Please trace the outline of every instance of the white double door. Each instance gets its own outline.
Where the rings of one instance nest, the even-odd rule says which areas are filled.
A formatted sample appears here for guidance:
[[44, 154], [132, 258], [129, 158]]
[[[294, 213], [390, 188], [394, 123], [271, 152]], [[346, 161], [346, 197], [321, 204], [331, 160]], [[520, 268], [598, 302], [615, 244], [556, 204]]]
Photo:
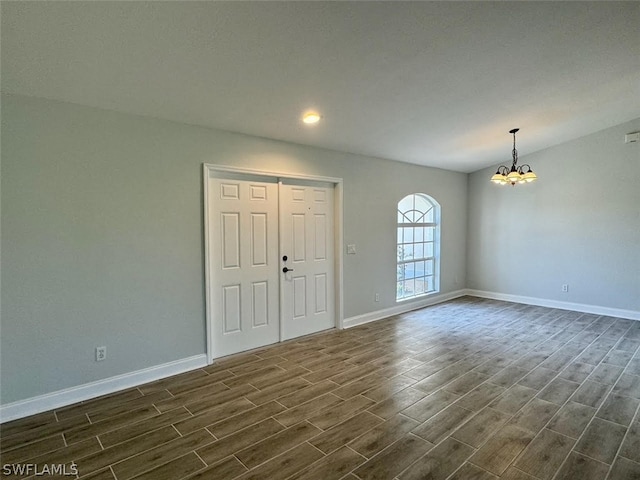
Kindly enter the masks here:
[[220, 357], [335, 327], [334, 234], [333, 185], [312, 182], [216, 172], [208, 177], [208, 205], [209, 293], [211, 324], [211, 345], [213, 357]]

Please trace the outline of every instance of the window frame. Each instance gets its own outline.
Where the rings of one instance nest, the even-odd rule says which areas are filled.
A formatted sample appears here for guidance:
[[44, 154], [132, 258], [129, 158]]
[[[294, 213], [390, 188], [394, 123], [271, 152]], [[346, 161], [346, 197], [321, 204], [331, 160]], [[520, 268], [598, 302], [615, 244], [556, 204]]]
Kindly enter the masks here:
[[[439, 203], [432, 197], [424, 193], [417, 193], [406, 194], [397, 204], [396, 243], [396, 302], [400, 302], [439, 293], [440, 287], [440, 244], [441, 208]], [[417, 196], [427, 203], [428, 208], [423, 211], [416, 208], [416, 200]], [[404, 254], [400, 250], [411, 244], [412, 255], [407, 258], [402, 258]], [[413, 280], [413, 287], [411, 293], [407, 294], [405, 289], [408, 280]], [[405, 203], [410, 197], [412, 208], [401, 210], [401, 204]], [[406, 275], [407, 265], [413, 265], [412, 276], [407, 279]], [[413, 255], [419, 245], [422, 250], [422, 255], [418, 258]], [[421, 239], [416, 239], [416, 228], [423, 229]], [[422, 280], [422, 289], [416, 292], [416, 280]], [[411, 228], [410, 240], [404, 237], [407, 228]], [[431, 255], [425, 254], [426, 246], [431, 245]], [[427, 237], [427, 229], [431, 229], [432, 234]], [[417, 272], [419, 263], [422, 262], [422, 269]], [[432, 218], [424, 218], [432, 211]], [[427, 265], [431, 261], [431, 274]], [[418, 216], [416, 221], [416, 213], [411, 213], [416, 211]], [[431, 289], [427, 288], [431, 283]]]

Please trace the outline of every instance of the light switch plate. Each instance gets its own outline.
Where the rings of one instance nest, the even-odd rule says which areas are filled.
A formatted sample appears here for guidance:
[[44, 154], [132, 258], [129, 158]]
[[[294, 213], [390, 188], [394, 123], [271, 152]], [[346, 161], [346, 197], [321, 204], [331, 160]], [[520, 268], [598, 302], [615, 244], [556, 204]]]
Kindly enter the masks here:
[[348, 244], [347, 247], [347, 254], [356, 254], [356, 245], [354, 244]]

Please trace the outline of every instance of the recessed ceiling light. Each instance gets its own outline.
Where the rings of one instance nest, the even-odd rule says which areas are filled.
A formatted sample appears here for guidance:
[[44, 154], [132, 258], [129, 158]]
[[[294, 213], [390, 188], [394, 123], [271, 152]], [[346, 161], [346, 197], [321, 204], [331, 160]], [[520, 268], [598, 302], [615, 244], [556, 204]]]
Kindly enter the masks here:
[[318, 123], [321, 118], [320, 114], [316, 112], [312, 111], [308, 112], [306, 112], [303, 116], [302, 121], [306, 124], [313, 124]]

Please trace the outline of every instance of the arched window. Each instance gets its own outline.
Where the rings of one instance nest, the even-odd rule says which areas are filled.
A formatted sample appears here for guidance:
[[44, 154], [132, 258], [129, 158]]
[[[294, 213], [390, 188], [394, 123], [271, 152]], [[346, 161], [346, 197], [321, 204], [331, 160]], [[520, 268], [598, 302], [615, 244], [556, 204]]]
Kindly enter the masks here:
[[405, 197], [398, 203], [397, 224], [397, 288], [396, 301], [437, 292], [439, 291], [439, 273], [440, 205], [431, 197], [422, 193], [415, 193]]

